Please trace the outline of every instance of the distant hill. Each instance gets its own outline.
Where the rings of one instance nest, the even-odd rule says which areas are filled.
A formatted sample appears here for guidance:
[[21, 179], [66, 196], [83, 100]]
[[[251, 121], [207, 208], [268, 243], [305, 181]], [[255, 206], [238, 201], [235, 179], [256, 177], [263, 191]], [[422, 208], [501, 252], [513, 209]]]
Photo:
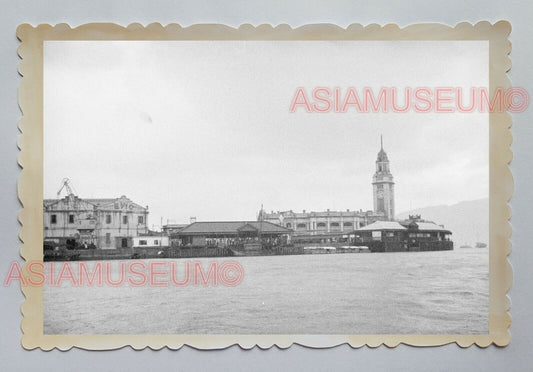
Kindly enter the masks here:
[[448, 230], [452, 231], [452, 239], [456, 248], [462, 245], [467, 244], [473, 246], [477, 242], [483, 242], [488, 244], [489, 234], [489, 224], [488, 220], [489, 212], [489, 198], [460, 202], [453, 205], [444, 205], [425, 207], [401, 213], [396, 216], [397, 219], [404, 219], [413, 214], [420, 214], [423, 219], [432, 221], [440, 225], [444, 225]]

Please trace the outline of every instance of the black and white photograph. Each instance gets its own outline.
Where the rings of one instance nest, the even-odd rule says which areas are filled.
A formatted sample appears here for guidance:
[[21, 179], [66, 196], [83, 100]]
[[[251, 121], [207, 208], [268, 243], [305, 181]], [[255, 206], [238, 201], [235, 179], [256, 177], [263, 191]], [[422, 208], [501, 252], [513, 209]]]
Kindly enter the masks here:
[[197, 371], [528, 371], [532, 362], [533, 251], [531, 246], [533, 131], [529, 92], [533, 90], [531, 5], [524, 1], [469, 0], [460, 2], [375, 0], [285, 1], [135, 0], [45, 1], [26, 0], [2, 9], [0, 98], [2, 102], [0, 199], [2, 336], [0, 340], [0, 370], [35, 371], [118, 371], [170, 370]]
[[[49, 279], [43, 288], [44, 334], [487, 334], [489, 330], [489, 113], [485, 112], [440, 112], [428, 109], [436, 88], [449, 87], [465, 92], [460, 103], [467, 106], [471, 87], [489, 87], [488, 43], [469, 41], [45, 41], [43, 56], [43, 253]], [[427, 95], [413, 94], [422, 87]]]

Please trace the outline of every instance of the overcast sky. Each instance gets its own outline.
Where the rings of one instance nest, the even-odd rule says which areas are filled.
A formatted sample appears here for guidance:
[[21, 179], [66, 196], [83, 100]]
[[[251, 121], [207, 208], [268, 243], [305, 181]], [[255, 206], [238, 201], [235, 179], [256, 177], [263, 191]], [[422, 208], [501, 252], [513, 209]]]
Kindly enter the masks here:
[[306, 113], [303, 109], [290, 114], [289, 108], [298, 86], [310, 91], [316, 87], [372, 87], [377, 91], [382, 87], [488, 87], [488, 44], [484, 42], [270, 42], [76, 42], [55, 41], [45, 42], [44, 67], [44, 198], [54, 198], [63, 178], [70, 178], [80, 198], [115, 197], [125, 195], [135, 202], [150, 207], [150, 225], [159, 225], [161, 219], [184, 224], [192, 215], [201, 220], [254, 220], [262, 203], [266, 210], [319, 210], [372, 209], [372, 177], [382, 134], [395, 182], [397, 212], [423, 207], [488, 197], [488, 115], [479, 113], [463, 114], [399, 113], [361, 114], [352, 110], [345, 113]]

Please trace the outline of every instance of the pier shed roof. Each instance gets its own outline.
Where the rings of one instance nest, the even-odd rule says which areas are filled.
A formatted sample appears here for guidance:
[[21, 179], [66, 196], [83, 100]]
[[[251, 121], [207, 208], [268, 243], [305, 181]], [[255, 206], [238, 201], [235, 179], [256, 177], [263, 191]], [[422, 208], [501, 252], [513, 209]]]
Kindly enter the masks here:
[[253, 230], [260, 231], [265, 234], [287, 234], [293, 231], [292, 230], [269, 222], [263, 221], [216, 221], [212, 222], [194, 222], [175, 234], [180, 235], [200, 235], [219, 234], [234, 235], [241, 231], [251, 231]]
[[403, 226], [399, 223], [395, 221], [377, 221], [373, 223], [360, 228], [361, 229], [355, 230], [358, 231], [372, 231], [393, 230], [406, 230], [406, 227]]
[[432, 222], [415, 222], [411, 225], [416, 225], [419, 231], [449, 231], [442, 226]]

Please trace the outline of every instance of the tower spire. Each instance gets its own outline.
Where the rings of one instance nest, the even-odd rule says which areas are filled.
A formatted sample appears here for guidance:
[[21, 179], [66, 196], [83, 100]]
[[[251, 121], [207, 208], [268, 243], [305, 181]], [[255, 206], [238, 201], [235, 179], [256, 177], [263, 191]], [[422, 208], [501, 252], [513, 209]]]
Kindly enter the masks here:
[[373, 177], [374, 207], [374, 212], [382, 216], [386, 220], [394, 220], [394, 180], [389, 167], [389, 160], [387, 155], [383, 148], [383, 137], [381, 133], [380, 138], [380, 142], [381, 148], [378, 154], [376, 162], [376, 172]]

